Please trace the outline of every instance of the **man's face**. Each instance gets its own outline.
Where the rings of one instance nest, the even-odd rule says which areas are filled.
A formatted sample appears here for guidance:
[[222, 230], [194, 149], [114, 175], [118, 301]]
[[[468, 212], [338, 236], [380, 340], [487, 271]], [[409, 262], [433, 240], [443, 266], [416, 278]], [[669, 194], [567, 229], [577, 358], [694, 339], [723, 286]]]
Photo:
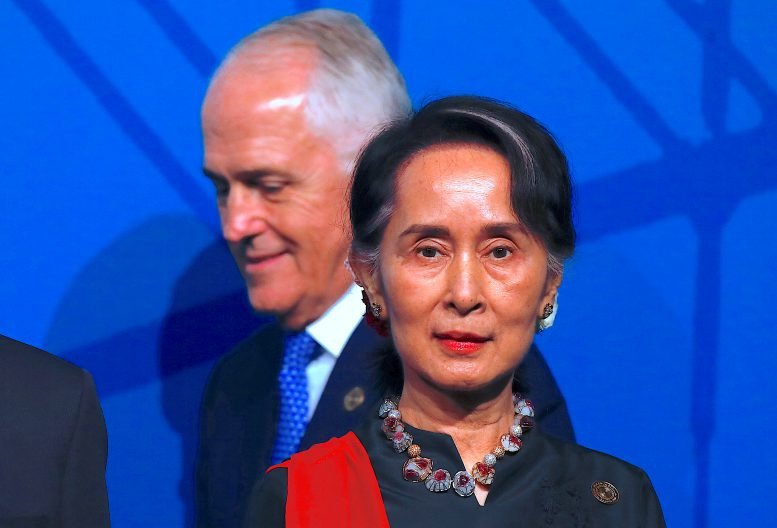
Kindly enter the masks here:
[[344, 293], [352, 280], [344, 267], [349, 241], [345, 203], [348, 179], [334, 150], [328, 141], [315, 135], [306, 121], [307, 88], [314, 58], [309, 52], [298, 51], [275, 60], [271, 59], [249, 66], [236, 61], [227, 66], [213, 82], [203, 105], [204, 170], [215, 186], [223, 233], [247, 285], [250, 302], [256, 311], [276, 314], [288, 328], [301, 328], [316, 319]]

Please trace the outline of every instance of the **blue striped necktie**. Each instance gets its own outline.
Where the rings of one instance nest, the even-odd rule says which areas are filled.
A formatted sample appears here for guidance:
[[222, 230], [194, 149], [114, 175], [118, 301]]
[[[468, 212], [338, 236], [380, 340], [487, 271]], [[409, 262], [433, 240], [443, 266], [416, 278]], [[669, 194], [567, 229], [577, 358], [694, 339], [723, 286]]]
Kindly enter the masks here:
[[297, 451], [307, 425], [308, 403], [308, 394], [306, 370], [308, 364], [312, 358], [317, 345], [314, 339], [304, 331], [286, 334], [284, 341], [284, 355], [281, 369], [278, 378], [278, 384], [280, 391], [280, 414], [277, 426], [277, 434], [271, 458], [271, 463], [276, 464], [288, 458]]

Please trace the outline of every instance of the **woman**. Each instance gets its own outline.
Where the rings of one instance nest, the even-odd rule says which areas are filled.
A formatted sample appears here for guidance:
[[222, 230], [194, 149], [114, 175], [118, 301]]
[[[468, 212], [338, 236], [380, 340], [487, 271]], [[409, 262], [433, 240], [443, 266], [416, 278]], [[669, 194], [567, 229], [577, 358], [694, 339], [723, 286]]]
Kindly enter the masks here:
[[565, 157], [547, 131], [529, 116], [499, 103], [474, 97], [452, 97], [433, 102], [405, 121], [392, 124], [369, 143], [356, 166], [351, 194], [352, 251], [349, 261], [358, 282], [366, 291], [369, 318], [379, 331], [390, 332], [401, 367], [396, 383], [398, 398], [383, 403], [373, 419], [353, 433], [309, 449], [270, 471], [253, 493], [247, 526], [645, 526], [664, 526], [661, 510], [649, 480], [642, 470], [607, 455], [548, 437], [534, 427], [532, 403], [513, 393], [513, 374], [537, 333], [554, 317], [564, 261], [573, 253], [575, 238], [571, 217], [571, 186]]

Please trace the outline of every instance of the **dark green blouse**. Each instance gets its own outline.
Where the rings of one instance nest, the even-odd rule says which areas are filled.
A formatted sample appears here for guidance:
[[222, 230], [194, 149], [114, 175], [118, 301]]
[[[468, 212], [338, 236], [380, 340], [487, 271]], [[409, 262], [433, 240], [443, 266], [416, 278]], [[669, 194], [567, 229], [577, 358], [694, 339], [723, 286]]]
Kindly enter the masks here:
[[[474, 495], [462, 498], [452, 490], [440, 493], [429, 492], [423, 483], [410, 483], [402, 478], [402, 466], [407, 457], [406, 453], [396, 454], [380, 429], [381, 420], [367, 420], [355, 433], [368, 453], [378, 482], [390, 525], [394, 527], [509, 527], [631, 527], [650, 528], [665, 527], [660, 505], [649, 479], [641, 469], [613, 457], [548, 436], [536, 428], [523, 436], [523, 447], [519, 452], [506, 454], [495, 466], [496, 474], [485, 503], [481, 507]], [[285, 526], [286, 469], [276, 469], [257, 482], [249, 502], [247, 528]], [[435, 467], [447, 469], [452, 475], [464, 468], [452, 439], [449, 435], [419, 430], [406, 425], [425, 456], [432, 459]], [[592, 485], [599, 480], [611, 483], [618, 490], [618, 500], [606, 505], [595, 498]]]

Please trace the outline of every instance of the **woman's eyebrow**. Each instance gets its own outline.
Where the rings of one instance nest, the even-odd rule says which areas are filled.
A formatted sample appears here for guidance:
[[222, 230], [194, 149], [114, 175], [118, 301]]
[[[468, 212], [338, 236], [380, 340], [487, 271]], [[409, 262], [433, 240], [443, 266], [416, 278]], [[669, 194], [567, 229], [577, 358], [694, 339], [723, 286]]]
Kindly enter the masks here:
[[528, 231], [522, 223], [518, 222], [502, 222], [485, 225], [480, 231], [487, 237], [492, 238], [502, 236], [506, 234], [528, 234]]
[[413, 224], [403, 231], [399, 236], [402, 237], [409, 235], [419, 235], [422, 237], [437, 237], [442, 238], [449, 237], [450, 233], [449, 229], [443, 226], [437, 225]]
[[[499, 222], [485, 225], [481, 229], [482, 235], [489, 238], [495, 238], [507, 235], [526, 235], [529, 233], [525, 226], [519, 222]], [[450, 229], [442, 225], [426, 224], [412, 224], [400, 233], [399, 237], [404, 237], [410, 235], [415, 235], [423, 238], [427, 237], [434, 238], [450, 238]]]

